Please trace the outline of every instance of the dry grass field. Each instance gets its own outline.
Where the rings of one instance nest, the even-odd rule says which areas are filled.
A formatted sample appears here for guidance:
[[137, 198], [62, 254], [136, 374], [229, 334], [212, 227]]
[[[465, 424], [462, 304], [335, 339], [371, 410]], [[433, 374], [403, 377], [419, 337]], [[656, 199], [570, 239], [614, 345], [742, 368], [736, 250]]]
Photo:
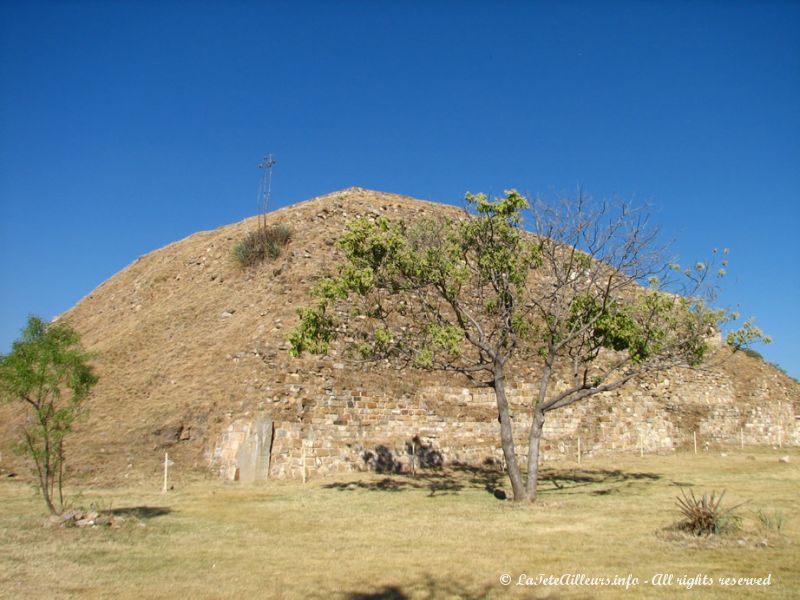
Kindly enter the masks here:
[[[800, 451], [765, 449], [730, 450], [726, 455], [629, 456], [547, 465], [539, 504], [524, 507], [498, 500], [486, 490], [504, 482], [490, 470], [454, 469], [417, 476], [362, 474], [307, 482], [272, 482], [250, 487], [211, 481], [177, 479], [174, 491], [161, 495], [158, 480], [125, 489], [84, 489], [74, 504], [97, 507], [127, 517], [121, 528], [43, 529], [43, 504], [27, 483], [5, 479], [0, 484], [0, 596], [4, 598], [337, 598], [349, 599], [458, 598], [797, 598], [800, 593], [800, 511], [797, 500], [800, 483]], [[664, 529], [678, 518], [675, 502], [680, 486], [689, 486], [697, 492], [726, 490], [725, 504], [747, 502], [736, 511], [742, 518], [740, 531], [718, 537], [696, 538]], [[627, 588], [584, 585], [519, 585], [521, 576], [563, 576], [638, 578], [638, 583]], [[721, 586], [719, 577], [769, 577], [770, 587]], [[763, 526], [757, 511], [784, 516], [781, 529]], [[681, 577], [713, 577], [713, 584], [691, 587]], [[656, 574], [672, 574], [672, 585], [653, 586]], [[789, 453], [791, 463], [779, 463], [779, 456]], [[500, 584], [504, 573], [511, 577], [511, 585]]]

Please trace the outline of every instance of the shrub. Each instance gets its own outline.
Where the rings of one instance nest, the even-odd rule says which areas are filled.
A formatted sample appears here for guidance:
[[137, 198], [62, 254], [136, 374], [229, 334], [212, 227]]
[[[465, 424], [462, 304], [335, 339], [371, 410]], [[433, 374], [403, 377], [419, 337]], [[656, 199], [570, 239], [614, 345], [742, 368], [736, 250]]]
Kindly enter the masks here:
[[266, 260], [276, 258], [280, 255], [282, 248], [286, 246], [291, 238], [291, 231], [289, 227], [281, 224], [266, 228], [260, 228], [247, 234], [243, 240], [234, 246], [233, 251], [234, 260], [244, 267], [250, 267], [255, 266]]
[[740, 517], [733, 515], [733, 510], [739, 506], [728, 509], [721, 509], [721, 503], [725, 493], [724, 490], [718, 497], [714, 491], [709, 495], [703, 494], [702, 498], [697, 498], [691, 489], [688, 496], [685, 491], [681, 490], [681, 497], [677, 497], [677, 504], [684, 520], [677, 524], [678, 528], [698, 536], [703, 535], [719, 534], [728, 531], [737, 529], [741, 521]]

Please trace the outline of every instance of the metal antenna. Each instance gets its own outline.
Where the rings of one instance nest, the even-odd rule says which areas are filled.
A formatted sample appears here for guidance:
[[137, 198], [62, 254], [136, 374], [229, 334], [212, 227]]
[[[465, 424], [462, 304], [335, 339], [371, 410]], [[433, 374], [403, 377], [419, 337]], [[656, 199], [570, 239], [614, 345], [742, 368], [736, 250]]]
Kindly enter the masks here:
[[258, 164], [259, 168], [264, 169], [259, 192], [260, 199], [259, 214], [259, 227], [266, 230], [266, 216], [271, 190], [271, 182], [272, 168], [277, 162], [271, 153], [263, 158], [261, 163]]

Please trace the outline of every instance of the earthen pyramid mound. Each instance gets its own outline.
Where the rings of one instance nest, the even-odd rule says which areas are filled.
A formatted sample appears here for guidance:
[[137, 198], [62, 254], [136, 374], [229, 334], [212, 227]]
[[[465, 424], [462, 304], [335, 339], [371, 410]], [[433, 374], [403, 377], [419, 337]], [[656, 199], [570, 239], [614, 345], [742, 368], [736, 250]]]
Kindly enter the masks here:
[[[333, 356], [293, 359], [287, 352], [286, 336], [297, 321], [296, 308], [308, 302], [313, 281], [332, 270], [337, 257], [335, 242], [351, 219], [360, 216], [411, 220], [424, 213], [460, 214], [457, 208], [386, 193], [350, 188], [269, 213], [268, 224], [289, 224], [294, 236], [279, 257], [256, 268], [244, 269], [232, 259], [232, 249], [256, 224], [256, 218], [196, 234], [139, 258], [61, 315], [82, 334], [85, 347], [94, 353], [99, 382], [90, 398], [90, 412], [69, 442], [70, 463], [78, 476], [104, 482], [122, 482], [155, 475], [166, 450], [182, 469], [235, 477], [242, 450], [254, 441], [255, 423], [270, 423], [271, 473], [276, 476], [296, 476], [302, 456], [308, 470], [317, 473], [363, 468], [365, 454], [382, 445], [401, 459], [406, 442], [415, 438], [451, 460], [482, 460], [499, 455], [496, 416], [492, 395], [450, 375], [354, 368]], [[746, 432], [754, 442], [769, 443], [781, 427], [782, 443], [799, 443], [797, 420], [800, 385], [770, 366], [746, 355], [736, 355], [711, 374], [671, 374], [622, 390], [619, 395], [576, 408], [553, 422], [544, 457], [568, 451], [576, 432], [582, 432], [584, 448], [613, 451], [635, 446], [643, 430], [654, 451], [679, 446], [694, 429], [714, 443]], [[16, 407], [0, 406], [0, 469], [23, 471], [22, 461], [9, 452], [23, 415]], [[524, 408], [528, 385], [523, 369], [516, 374], [516, 403]]]

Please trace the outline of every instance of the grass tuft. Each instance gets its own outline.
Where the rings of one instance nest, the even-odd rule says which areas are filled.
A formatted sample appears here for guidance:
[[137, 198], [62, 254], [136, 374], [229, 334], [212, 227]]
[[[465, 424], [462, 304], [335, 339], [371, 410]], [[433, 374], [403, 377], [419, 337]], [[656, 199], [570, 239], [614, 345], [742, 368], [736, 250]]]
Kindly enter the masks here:
[[765, 512], [767, 511], [758, 510], [756, 515], [762, 528], [777, 531], [781, 531], [784, 525], [784, 516], [782, 512], [778, 511], [774, 511], [771, 513]]
[[233, 247], [233, 256], [237, 263], [244, 267], [253, 267], [267, 260], [276, 258], [280, 255], [282, 250], [291, 240], [292, 232], [288, 226], [280, 224], [271, 227], [258, 229], [247, 234], [245, 238]]

